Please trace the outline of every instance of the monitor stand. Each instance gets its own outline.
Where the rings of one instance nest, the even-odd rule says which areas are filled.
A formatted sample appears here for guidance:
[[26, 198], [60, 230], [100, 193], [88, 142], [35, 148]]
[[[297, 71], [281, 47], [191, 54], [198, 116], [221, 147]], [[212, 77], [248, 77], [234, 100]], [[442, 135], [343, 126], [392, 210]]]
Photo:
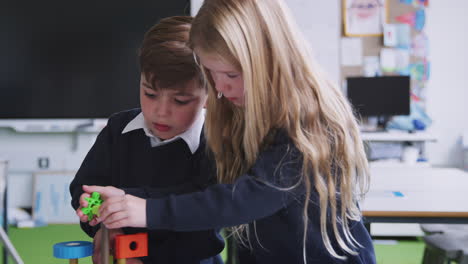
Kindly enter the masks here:
[[374, 132], [386, 132], [387, 123], [389, 122], [390, 118], [389, 116], [378, 116], [377, 119], [377, 130]]
[[373, 117], [373, 122], [370, 121], [370, 117], [367, 117], [367, 118], [363, 120], [363, 122], [360, 127], [360, 131], [363, 132], [386, 132], [386, 126], [388, 122], [391, 119], [387, 116], [379, 116], [377, 117]]

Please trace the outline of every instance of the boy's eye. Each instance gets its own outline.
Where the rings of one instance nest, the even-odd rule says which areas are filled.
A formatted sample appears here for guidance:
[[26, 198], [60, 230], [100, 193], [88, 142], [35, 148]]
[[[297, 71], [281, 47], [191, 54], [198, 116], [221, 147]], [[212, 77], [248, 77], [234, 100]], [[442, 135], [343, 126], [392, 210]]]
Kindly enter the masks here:
[[146, 92], [144, 93], [146, 97], [151, 98], [155, 98], [156, 96], [156, 94], [153, 94]]

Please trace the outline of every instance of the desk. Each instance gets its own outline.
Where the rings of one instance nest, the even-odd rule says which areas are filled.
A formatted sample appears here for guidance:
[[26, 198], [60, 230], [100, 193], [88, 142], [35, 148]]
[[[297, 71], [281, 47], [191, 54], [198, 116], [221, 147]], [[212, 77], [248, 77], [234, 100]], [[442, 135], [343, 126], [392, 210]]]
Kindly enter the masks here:
[[364, 201], [360, 203], [365, 221], [369, 223], [383, 222], [388, 223], [468, 223], [468, 173], [458, 169], [445, 168], [415, 167], [408, 166], [408, 167], [370, 167], [371, 183], [370, 189]]

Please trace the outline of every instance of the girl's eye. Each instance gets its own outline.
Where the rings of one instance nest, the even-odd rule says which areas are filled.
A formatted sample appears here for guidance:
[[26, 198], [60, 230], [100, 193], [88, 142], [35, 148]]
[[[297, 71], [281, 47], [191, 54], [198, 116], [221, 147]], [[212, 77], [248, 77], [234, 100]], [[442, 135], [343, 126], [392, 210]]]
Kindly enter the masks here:
[[174, 99], [177, 104], [181, 105], [185, 105], [189, 103], [191, 101], [189, 100], [182, 100]]
[[232, 79], [237, 77], [240, 75], [238, 74], [229, 74], [228, 72], [227, 77], [228, 77]]

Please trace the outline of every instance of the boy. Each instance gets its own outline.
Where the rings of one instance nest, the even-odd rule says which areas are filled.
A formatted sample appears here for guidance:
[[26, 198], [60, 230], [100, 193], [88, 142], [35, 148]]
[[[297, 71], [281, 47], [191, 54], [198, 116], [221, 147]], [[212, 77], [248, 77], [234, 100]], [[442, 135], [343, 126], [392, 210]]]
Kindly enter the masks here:
[[[112, 115], [84, 160], [71, 185], [72, 204], [80, 217], [82, 229], [90, 236], [94, 238], [94, 243], [98, 248], [101, 234], [98, 228], [87, 223], [87, 216], [82, 214], [80, 201], [89, 195], [82, 192], [82, 185], [110, 185], [123, 189], [127, 193], [146, 198], [191, 192], [203, 189], [215, 180], [207, 177], [214, 174], [209, 172], [210, 167], [205, 161], [205, 143], [202, 132], [204, 120], [203, 107], [207, 97], [207, 91], [203, 84], [203, 78], [194, 60], [192, 51], [187, 44], [192, 17], [171, 17], [163, 19], [146, 33], [139, 54], [141, 74], [140, 87], [140, 97], [141, 109], [133, 109]], [[224, 247], [224, 243], [214, 230], [194, 232], [176, 232], [163, 230], [149, 233], [149, 257], [133, 260], [137, 263], [223, 263], [217, 255]], [[111, 237], [118, 233], [129, 233], [142, 232], [134, 229], [110, 230]], [[95, 248], [94, 262], [99, 261], [99, 249]]]

